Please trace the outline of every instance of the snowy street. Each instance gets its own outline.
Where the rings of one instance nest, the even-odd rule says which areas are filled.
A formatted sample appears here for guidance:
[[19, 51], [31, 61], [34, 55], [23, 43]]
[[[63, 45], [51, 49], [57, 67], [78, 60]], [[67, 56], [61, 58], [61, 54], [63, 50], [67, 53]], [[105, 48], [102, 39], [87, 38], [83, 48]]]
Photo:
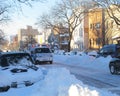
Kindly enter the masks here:
[[[4, 70], [4, 72], [1, 67], [1, 78], [3, 78], [0, 83], [2, 84], [0, 85], [9, 84], [11, 81], [16, 80], [18, 81], [16, 82], [22, 81], [27, 79], [31, 81], [36, 81], [30, 86], [25, 86], [14, 88], [11, 87], [8, 91], [0, 93], [0, 96], [120, 96], [120, 84], [119, 79], [120, 81], [120, 75], [112, 75], [109, 71], [109, 66], [108, 66], [111, 59], [111, 57], [109, 56], [105, 58], [103, 57], [97, 58], [89, 56], [91, 55], [85, 54], [84, 53], [81, 55], [64, 55], [54, 54], [53, 57], [53, 64], [45, 63], [38, 65], [35, 66], [39, 68], [34, 73], [34, 70], [28, 69], [28, 72], [25, 73], [29, 75], [27, 75], [26, 76], [24, 72], [19, 73], [15, 73], [17, 74], [15, 75], [8, 70]], [[23, 59], [20, 63], [28, 64], [27, 63], [26, 59]]]
[[0, 96], [120, 96], [120, 0], [0, 0]]
[[52, 64], [54, 65], [41, 65], [44, 66], [46, 68], [53, 68], [62, 67], [67, 68], [70, 72], [72, 74], [78, 79], [82, 81], [83, 83], [88, 85], [91, 86], [105, 90], [108, 90], [119, 95], [120, 95], [120, 84], [119, 79], [120, 81], [120, 76], [118, 75], [111, 75], [108, 71], [108, 73], [103, 72], [93, 69], [92, 70], [88, 68], [85, 68], [81, 66], [76, 66], [63, 64], [57, 63]]

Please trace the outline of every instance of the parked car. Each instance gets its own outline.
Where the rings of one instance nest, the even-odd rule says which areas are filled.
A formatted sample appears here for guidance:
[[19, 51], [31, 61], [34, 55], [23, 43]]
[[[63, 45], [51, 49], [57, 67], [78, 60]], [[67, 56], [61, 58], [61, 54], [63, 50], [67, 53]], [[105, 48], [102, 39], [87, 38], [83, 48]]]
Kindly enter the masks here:
[[107, 57], [109, 55], [112, 57], [116, 57], [120, 55], [120, 44], [108, 44], [110, 45], [106, 45], [101, 48], [98, 52], [98, 56], [96, 57], [104, 56], [102, 57]]
[[112, 58], [112, 59], [109, 64], [109, 69], [111, 74], [118, 74], [120, 71], [120, 44], [111, 44], [103, 46], [103, 49], [102, 47], [98, 53], [98, 58], [100, 56], [107, 57], [109, 54]]
[[109, 64], [109, 69], [111, 74], [119, 74], [120, 72], [120, 57], [116, 57], [118, 58], [112, 58], [112, 59]]
[[[40, 73], [37, 72], [39, 72], [38, 67], [37, 67], [32, 63], [34, 63], [29, 53], [19, 52], [12, 53], [8, 52], [4, 52], [0, 54], [0, 79], [1, 77], [0, 84], [0, 92], [8, 91], [11, 88], [15, 88], [29, 86], [35, 83], [35, 80], [41, 80], [39, 79], [43, 78], [40, 74]], [[31, 76], [31, 71], [32, 73], [33, 76]], [[38, 77], [38, 74], [40, 75]]]
[[41, 62], [49, 62], [51, 65], [53, 63], [53, 59], [52, 50], [51, 52], [50, 48], [46, 47], [35, 47], [32, 51], [31, 56], [32, 54], [33, 59], [35, 62], [37, 64]]

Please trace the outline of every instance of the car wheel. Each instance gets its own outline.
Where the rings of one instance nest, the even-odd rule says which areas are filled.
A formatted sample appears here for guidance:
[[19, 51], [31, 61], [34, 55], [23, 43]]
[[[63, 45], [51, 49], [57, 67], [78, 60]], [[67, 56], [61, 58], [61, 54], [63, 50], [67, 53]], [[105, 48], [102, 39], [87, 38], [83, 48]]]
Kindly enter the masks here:
[[117, 74], [118, 73], [115, 67], [116, 66], [111, 65], [110, 68], [111, 75], [112, 74]]
[[0, 92], [5, 92], [9, 90], [10, 88], [10, 86], [2, 86], [4, 87], [0, 87]]

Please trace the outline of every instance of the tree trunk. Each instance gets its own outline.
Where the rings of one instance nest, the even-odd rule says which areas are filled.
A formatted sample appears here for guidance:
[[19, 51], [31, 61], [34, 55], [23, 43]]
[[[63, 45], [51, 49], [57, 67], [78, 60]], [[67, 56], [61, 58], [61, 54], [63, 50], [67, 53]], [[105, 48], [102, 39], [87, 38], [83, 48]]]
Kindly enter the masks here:
[[72, 51], [71, 50], [71, 49], [70, 45], [71, 41], [68, 41], [68, 52]]
[[102, 38], [103, 36], [102, 42], [102, 46], [106, 45], [105, 44], [105, 13], [103, 12], [105, 12], [103, 8], [102, 11]]

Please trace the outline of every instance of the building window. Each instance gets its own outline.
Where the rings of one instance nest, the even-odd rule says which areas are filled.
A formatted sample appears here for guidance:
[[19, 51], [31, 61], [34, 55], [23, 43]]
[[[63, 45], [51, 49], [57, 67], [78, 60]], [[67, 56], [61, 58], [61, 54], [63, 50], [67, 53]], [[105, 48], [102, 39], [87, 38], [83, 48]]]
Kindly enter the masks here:
[[95, 24], [95, 28], [98, 29], [100, 29], [100, 22], [99, 22]]
[[90, 29], [92, 29], [92, 24], [90, 24]]
[[95, 25], [95, 24], [92, 24], [92, 28], [94, 31]]

